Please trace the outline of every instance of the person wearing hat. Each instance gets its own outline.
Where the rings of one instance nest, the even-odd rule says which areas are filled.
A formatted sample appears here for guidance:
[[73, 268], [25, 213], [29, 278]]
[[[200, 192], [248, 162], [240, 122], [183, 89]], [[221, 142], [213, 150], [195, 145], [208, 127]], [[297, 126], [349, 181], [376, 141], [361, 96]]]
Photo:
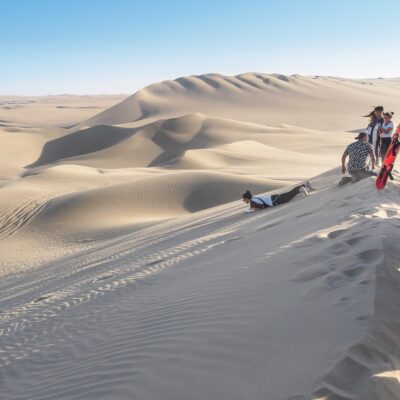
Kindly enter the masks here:
[[340, 185], [350, 182], [348, 181], [356, 182], [369, 176], [374, 175], [373, 171], [368, 171], [367, 166], [367, 160], [370, 156], [373, 170], [375, 166], [375, 157], [372, 145], [368, 142], [368, 135], [364, 132], [360, 132], [358, 136], [354, 138], [357, 140], [349, 145], [348, 145], [342, 156], [342, 173], [346, 174], [346, 158], [349, 157], [349, 161], [347, 167], [347, 171], [351, 176], [351, 178], [343, 178], [339, 185]]

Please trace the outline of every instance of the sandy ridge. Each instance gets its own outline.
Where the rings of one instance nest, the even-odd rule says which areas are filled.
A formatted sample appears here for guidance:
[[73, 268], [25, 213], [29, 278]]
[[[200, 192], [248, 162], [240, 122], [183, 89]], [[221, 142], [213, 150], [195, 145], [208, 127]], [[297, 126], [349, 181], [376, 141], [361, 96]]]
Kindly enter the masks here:
[[[278, 398], [297, 399], [322, 398], [371, 399], [383, 392], [387, 399], [394, 399], [395, 381], [379, 376], [394, 369], [398, 361], [390, 344], [397, 341], [396, 323], [387, 318], [387, 303], [388, 288], [395, 287], [398, 276], [396, 251], [392, 244], [399, 227], [395, 219], [399, 212], [395, 199], [397, 189], [370, 197], [371, 205], [357, 201], [370, 191], [371, 181], [366, 181], [342, 190], [337, 189], [332, 180], [310, 198], [297, 199], [295, 209], [284, 206], [273, 211], [243, 217], [240, 205], [203, 211], [196, 222], [184, 216], [182, 220], [169, 221], [153, 230], [155, 237], [143, 232], [142, 243], [133, 235], [115, 241], [115, 245], [101, 250], [99, 260], [96, 251], [85, 254], [86, 267], [76, 265], [75, 275], [55, 274], [48, 287], [59, 287], [59, 291], [49, 292], [43, 291], [44, 280], [20, 298], [21, 305], [1, 317], [1, 338], [7, 351], [2, 356], [3, 365], [16, 365], [18, 359], [47, 360], [46, 381], [42, 378], [40, 387], [34, 384], [38, 372], [25, 370], [24, 375], [33, 399], [90, 397], [105, 398], [111, 393], [119, 399], [134, 393], [141, 398], [158, 398], [167, 386], [170, 399], [188, 390], [182, 382], [173, 389], [164, 379], [164, 370], [156, 367], [171, 351], [176, 352], [172, 377], [187, 375], [184, 381], [196, 385], [186, 367], [209, 360], [210, 367], [229, 380], [234, 376], [228, 365], [245, 366], [260, 337], [255, 321], [261, 321], [256, 301], [264, 303], [257, 293], [262, 291], [267, 309], [276, 301], [264, 286], [270, 272], [261, 265], [280, 265], [283, 272], [279, 285], [290, 285], [294, 302], [304, 304], [318, 300], [320, 312], [336, 300], [335, 325], [344, 317], [355, 335], [339, 337], [340, 346], [324, 362], [325, 343], [308, 330], [309, 338], [301, 336], [304, 347], [309, 339], [321, 348], [321, 363], [316, 370], [328, 370], [318, 380], [302, 380], [312, 363], [283, 391], [275, 376], [265, 382], [267, 393], [280, 393]], [[304, 230], [284, 239], [274, 239], [281, 251], [268, 252], [270, 231], [285, 231], [287, 224]], [[247, 272], [235, 260], [240, 242], [252, 254]], [[11, 399], [20, 397], [26, 389], [7, 384], [6, 389]], [[283, 378], [292, 369], [283, 357], [276, 359]], [[66, 271], [65, 266], [76, 261], [75, 257], [53, 266], [54, 271]], [[180, 290], [197, 276], [199, 286], [189, 292]], [[211, 381], [207, 390], [208, 395], [221, 393], [217, 382]], [[230, 382], [229, 397], [241, 398], [234, 381]], [[199, 332], [216, 339], [215, 344], [206, 340], [203, 345], [197, 339]], [[37, 332], [21, 347], [15, 339], [19, 336], [28, 338], [28, 332]], [[98, 379], [89, 373], [93, 366], [106, 383], [94, 385]], [[383, 231], [387, 238], [371, 247], [371, 241]], [[129, 371], [138, 371], [137, 379], [120, 380]], [[330, 206], [324, 222], [315, 223], [326, 208], [327, 198]], [[196, 380], [209, 379], [205, 370], [197, 369]], [[143, 371], [152, 376], [152, 387], [143, 382]], [[220, 309], [221, 302], [233, 302], [236, 308]], [[56, 355], [61, 348], [67, 356], [61, 362]], [[258, 394], [263, 392], [264, 384], [256, 378]], [[265, 248], [264, 252], [252, 253], [262, 242]], [[299, 250], [305, 248], [304, 256], [292, 258]], [[213, 276], [206, 276], [211, 266], [207, 261], [212, 259]], [[252, 296], [247, 292], [248, 278], [252, 283]], [[349, 367], [353, 373], [351, 382], [346, 383]], [[359, 364], [360, 375], [354, 375], [355, 362]], [[248, 377], [244, 373], [240, 385], [246, 385]], [[204, 391], [196, 392], [193, 398], [202, 398]], [[170, 237], [165, 233], [177, 224]], [[60, 384], [47, 386], [47, 379]], [[67, 323], [77, 319], [81, 321], [79, 325]], [[190, 337], [189, 348], [182, 344]], [[173, 300], [168, 293], [174, 293], [179, 296]], [[215, 263], [222, 256], [225, 264]], [[35, 271], [28, 279], [34, 283]], [[48, 334], [38, 334], [38, 330], [44, 329]], [[240, 348], [233, 344], [241, 338]], [[76, 389], [66, 383], [65, 375]], [[278, 260], [286, 260], [286, 267]], [[71, 361], [76, 368], [68, 368]], [[79, 354], [83, 351], [86, 362]]]

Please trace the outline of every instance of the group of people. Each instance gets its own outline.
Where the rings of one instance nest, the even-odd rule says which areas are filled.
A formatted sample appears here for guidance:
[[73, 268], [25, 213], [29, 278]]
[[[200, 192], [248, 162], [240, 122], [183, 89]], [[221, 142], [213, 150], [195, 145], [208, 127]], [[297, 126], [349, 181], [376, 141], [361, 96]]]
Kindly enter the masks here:
[[[375, 175], [374, 168], [384, 161], [394, 133], [393, 112], [385, 112], [383, 106], [376, 106], [372, 112], [365, 116], [369, 118], [369, 122], [366, 131], [360, 132], [355, 139], [356, 141], [347, 146], [342, 156], [342, 173], [351, 175], [343, 178], [339, 183], [339, 187], [349, 182], [356, 182], [369, 176]], [[242, 196], [244, 202], [249, 205], [248, 211], [252, 211], [267, 208], [288, 202], [298, 194], [308, 195], [308, 192], [313, 189], [308, 181], [303, 184], [297, 186], [288, 192], [279, 194], [275, 194], [268, 196], [253, 196], [250, 191], [246, 191]], [[346, 169], [346, 159], [349, 159]]]
[[392, 136], [394, 132], [394, 123], [392, 122], [393, 112], [384, 112], [384, 106], [377, 106], [371, 113], [365, 116], [369, 118], [369, 122], [365, 132], [368, 136], [368, 142], [372, 145], [377, 166], [379, 166], [379, 161], [384, 159], [391, 141]]
[[[394, 124], [392, 120], [394, 112], [384, 112], [383, 106], [378, 106], [370, 113], [365, 117], [369, 117], [369, 122], [366, 131], [360, 132], [356, 138], [356, 141], [347, 146], [342, 156], [342, 173], [346, 174], [347, 171], [350, 177], [344, 177], [339, 183], [340, 186], [349, 182], [354, 182], [372, 175], [376, 175], [374, 171], [375, 165], [379, 167], [381, 162], [383, 163], [394, 133]], [[347, 157], [349, 158], [347, 169], [345, 164]]]

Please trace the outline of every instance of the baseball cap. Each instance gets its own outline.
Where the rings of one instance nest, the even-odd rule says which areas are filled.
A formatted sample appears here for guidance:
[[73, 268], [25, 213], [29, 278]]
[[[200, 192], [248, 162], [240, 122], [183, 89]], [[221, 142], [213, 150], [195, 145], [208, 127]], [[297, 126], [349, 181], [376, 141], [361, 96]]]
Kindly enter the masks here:
[[362, 132], [360, 132], [356, 138], [355, 136], [355, 139], [359, 139], [358, 140], [363, 138], [369, 135], [366, 134], [368, 133]]

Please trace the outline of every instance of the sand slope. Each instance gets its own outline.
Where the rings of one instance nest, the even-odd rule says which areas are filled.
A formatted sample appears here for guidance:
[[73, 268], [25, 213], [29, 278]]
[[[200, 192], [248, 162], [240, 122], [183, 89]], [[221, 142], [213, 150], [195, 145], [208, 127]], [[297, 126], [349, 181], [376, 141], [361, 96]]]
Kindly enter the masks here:
[[399, 232], [398, 184], [392, 185], [384, 192], [376, 192], [371, 179], [340, 189], [336, 185], [336, 170], [312, 181], [320, 189], [307, 198], [299, 197], [290, 204], [263, 212], [243, 214], [243, 206], [236, 202], [169, 221], [94, 247], [77, 256], [69, 257], [22, 276], [3, 279], [0, 284], [1, 301], [0, 340], [2, 346], [0, 377], [3, 395], [8, 399], [127, 399], [227, 398], [232, 399], [374, 399], [397, 400], [400, 387], [398, 371], [400, 361], [398, 352], [400, 299], [397, 288], [400, 282], [397, 239]]
[[[157, 221], [237, 199], [247, 189], [266, 191], [293, 183], [323, 172], [337, 165], [344, 147], [352, 140], [354, 134], [344, 132], [362, 127], [367, 121], [360, 116], [370, 109], [370, 103], [382, 103], [389, 108], [397, 104], [394, 94], [399, 80], [349, 80], [336, 78], [251, 74], [229, 77], [213, 74], [181, 78], [152, 85], [98, 114], [108, 102], [121, 100], [118, 96], [53, 96], [42, 98], [4, 98], [1, 132], [3, 157], [0, 162], [0, 233], [0, 267], [1, 273], [21, 271], [81, 249], [86, 241], [90, 247], [97, 238], [104, 240]], [[89, 119], [74, 125], [84, 115], [93, 115]], [[30, 247], [35, 249], [34, 256], [29, 251]]]
[[[0, 229], [3, 238], [0, 242], [0, 269], [4, 272], [30, 268], [71, 251], [79, 251], [88, 234], [91, 242], [95, 239], [113, 237], [130, 229], [137, 229], [146, 224], [221, 204], [238, 198], [245, 190], [264, 191], [282, 187], [326, 170], [337, 164], [338, 156], [348, 141], [349, 134], [338, 131], [327, 134], [321, 131], [287, 125], [272, 126], [212, 117], [196, 113], [150, 123], [136, 128], [107, 125], [101, 125], [74, 131], [58, 129], [52, 133], [55, 137], [45, 142], [39, 155], [38, 148], [32, 145], [27, 156], [31, 161], [24, 169], [19, 179], [8, 179], [4, 185], [0, 198], [0, 220], [4, 221]], [[21, 243], [28, 243], [36, 249], [34, 258], [21, 247]], [[10, 155], [9, 164], [17, 171], [21, 168]], [[26, 214], [19, 211], [26, 208], [36, 210]], [[32, 160], [35, 149], [37, 153], [37, 160]]]
[[[357, 130], [366, 126], [365, 114], [378, 103], [397, 113], [399, 79], [354, 80], [328, 77], [309, 77], [249, 73], [232, 77], [213, 74], [185, 77], [152, 85], [123, 100], [124, 96], [60, 96], [40, 98], [0, 98], [0, 389], [4, 399], [145, 399], [397, 400], [399, 396], [399, 231], [398, 174], [385, 191], [375, 191], [373, 179], [338, 189], [340, 155]], [[255, 193], [280, 191], [312, 176], [317, 190], [308, 198], [298, 197], [289, 204], [260, 213], [244, 214], [240, 195], [248, 188]]]

